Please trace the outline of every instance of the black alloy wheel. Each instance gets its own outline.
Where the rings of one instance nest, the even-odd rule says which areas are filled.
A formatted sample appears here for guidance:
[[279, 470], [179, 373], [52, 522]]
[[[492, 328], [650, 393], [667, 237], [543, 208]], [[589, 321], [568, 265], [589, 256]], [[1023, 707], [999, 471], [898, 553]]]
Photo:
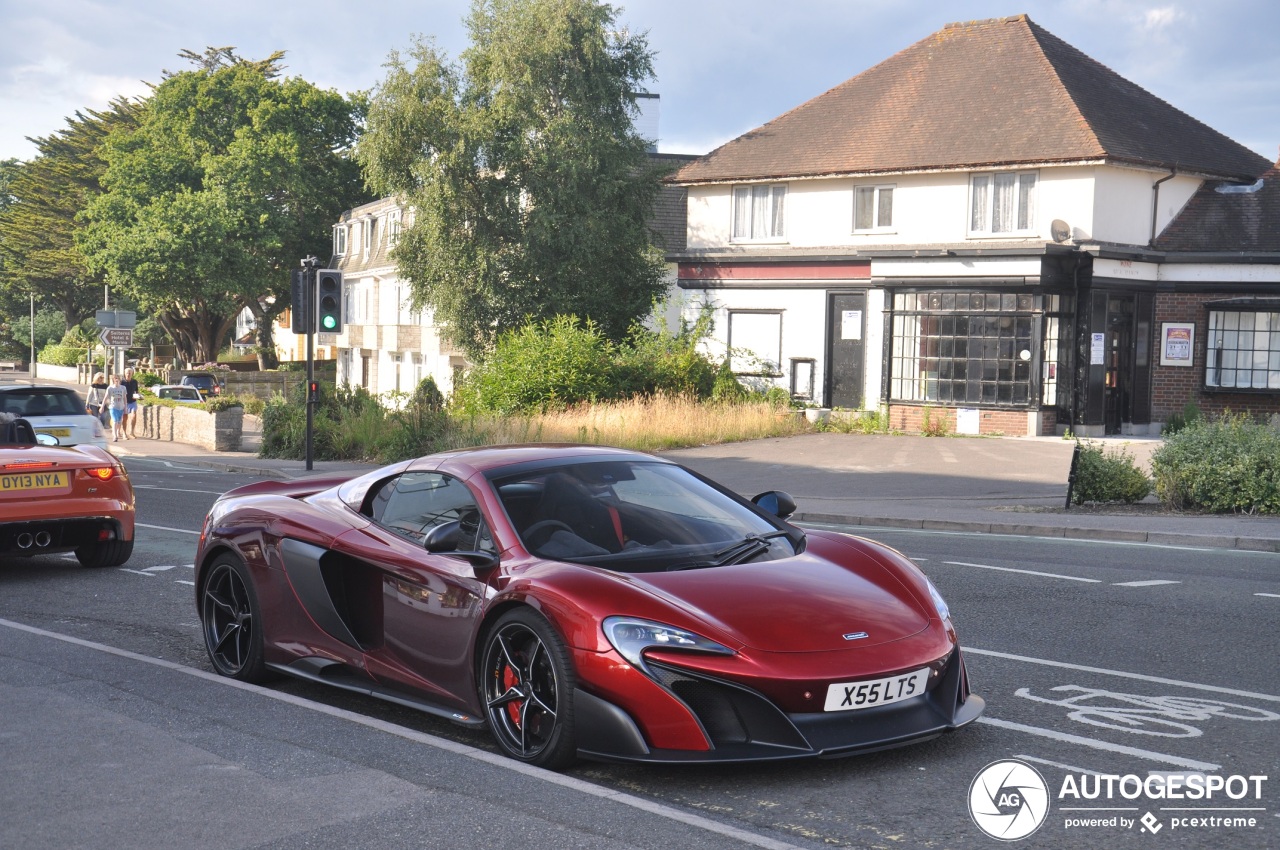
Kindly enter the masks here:
[[499, 619], [486, 638], [481, 669], [480, 696], [485, 708], [490, 729], [501, 749], [510, 757], [529, 764], [550, 769], [558, 769], [572, 762], [576, 756], [572, 695], [576, 684], [574, 671], [564, 641], [544, 618], [530, 609], [520, 608], [508, 612]]
[[206, 650], [215, 669], [219, 674], [246, 682], [260, 682], [269, 678], [264, 664], [260, 609], [245, 567], [233, 556], [223, 555], [211, 567], [201, 595], [200, 612]]

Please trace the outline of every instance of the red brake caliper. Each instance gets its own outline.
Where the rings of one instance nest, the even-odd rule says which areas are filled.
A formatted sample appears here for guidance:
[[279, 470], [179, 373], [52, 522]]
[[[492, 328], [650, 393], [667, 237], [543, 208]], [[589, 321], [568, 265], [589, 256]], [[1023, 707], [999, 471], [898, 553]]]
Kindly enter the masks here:
[[[509, 690], [518, 685], [520, 680], [517, 672], [509, 665], [504, 665], [502, 676], [502, 682], [504, 690]], [[520, 707], [518, 703], [514, 701], [507, 704], [506, 709], [513, 725], [519, 728], [520, 722]]]

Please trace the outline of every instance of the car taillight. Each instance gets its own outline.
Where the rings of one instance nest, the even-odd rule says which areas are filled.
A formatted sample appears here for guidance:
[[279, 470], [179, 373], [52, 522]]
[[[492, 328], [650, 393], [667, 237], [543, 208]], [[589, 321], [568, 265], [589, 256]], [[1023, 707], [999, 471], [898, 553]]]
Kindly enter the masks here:
[[84, 470], [88, 475], [103, 482], [110, 481], [116, 474], [116, 468], [108, 466], [107, 467], [89, 468]]

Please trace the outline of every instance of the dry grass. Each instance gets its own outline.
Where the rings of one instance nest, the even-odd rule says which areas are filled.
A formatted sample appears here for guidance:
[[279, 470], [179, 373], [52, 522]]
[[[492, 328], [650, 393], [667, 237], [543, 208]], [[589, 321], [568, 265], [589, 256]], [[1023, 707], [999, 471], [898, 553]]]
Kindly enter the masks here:
[[699, 403], [684, 397], [656, 396], [619, 402], [580, 406], [540, 415], [478, 418], [463, 425], [452, 442], [459, 445], [566, 442], [608, 445], [649, 452], [685, 447], [799, 434], [811, 430], [807, 420], [793, 411], [776, 408], [767, 403], [729, 404]]

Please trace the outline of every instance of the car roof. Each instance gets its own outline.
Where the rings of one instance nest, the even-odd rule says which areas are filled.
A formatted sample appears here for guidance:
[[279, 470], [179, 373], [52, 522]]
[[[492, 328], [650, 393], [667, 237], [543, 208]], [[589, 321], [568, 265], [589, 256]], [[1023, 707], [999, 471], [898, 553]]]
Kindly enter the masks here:
[[0, 385], [0, 392], [50, 392], [77, 393], [75, 389], [70, 387], [51, 385], [11, 384], [9, 385]]

